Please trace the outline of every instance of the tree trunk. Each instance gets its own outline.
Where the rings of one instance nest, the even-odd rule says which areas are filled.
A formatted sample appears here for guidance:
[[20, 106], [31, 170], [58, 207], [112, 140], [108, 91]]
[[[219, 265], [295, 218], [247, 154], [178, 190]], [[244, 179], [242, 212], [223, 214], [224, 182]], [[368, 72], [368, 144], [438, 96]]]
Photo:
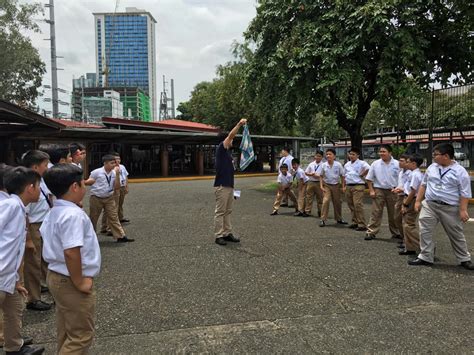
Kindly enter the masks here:
[[363, 157], [363, 153], [362, 144], [363, 138], [362, 133], [362, 129], [361, 127], [357, 125], [350, 130], [348, 131], [351, 141], [351, 146], [354, 147], [359, 148], [361, 152], [361, 160]]

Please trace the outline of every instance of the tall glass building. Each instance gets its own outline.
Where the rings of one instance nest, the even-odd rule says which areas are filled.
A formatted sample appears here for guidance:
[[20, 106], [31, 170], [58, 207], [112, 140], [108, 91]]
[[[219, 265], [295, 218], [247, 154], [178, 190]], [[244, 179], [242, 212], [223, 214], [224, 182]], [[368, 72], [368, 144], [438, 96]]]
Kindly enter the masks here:
[[96, 40], [96, 72], [99, 86], [111, 88], [115, 86], [126, 87], [137, 87], [142, 90], [150, 97], [151, 119], [156, 121], [157, 117], [156, 68], [155, 19], [149, 12], [135, 8], [127, 8], [125, 13], [94, 13]]

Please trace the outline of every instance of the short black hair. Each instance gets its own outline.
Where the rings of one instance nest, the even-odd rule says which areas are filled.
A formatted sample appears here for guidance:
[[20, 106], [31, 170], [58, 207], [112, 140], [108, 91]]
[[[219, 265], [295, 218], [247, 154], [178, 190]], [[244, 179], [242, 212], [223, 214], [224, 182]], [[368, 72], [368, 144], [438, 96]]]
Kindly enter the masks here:
[[320, 150], [318, 150], [315, 152], [315, 156], [316, 155], [324, 156], [324, 152]]
[[45, 151], [50, 157], [50, 161], [53, 165], [58, 164], [61, 159], [67, 159], [68, 155], [70, 154], [69, 147], [65, 145], [61, 144], [49, 144], [51, 145], [41, 146], [41, 150]]
[[0, 190], [4, 190], [5, 189], [4, 184], [4, 176], [8, 170], [12, 169], [12, 167], [3, 163], [0, 163]]
[[39, 165], [40, 164], [46, 160], [49, 160], [49, 155], [45, 152], [38, 150], [30, 150], [25, 153], [22, 157], [22, 165], [28, 168], [30, 168], [35, 165]]
[[59, 198], [66, 194], [69, 190], [70, 186], [74, 183], [80, 184], [83, 179], [83, 173], [82, 169], [73, 164], [61, 163], [52, 167], [46, 172], [44, 176], [44, 180], [49, 190], [58, 198]]
[[439, 143], [441, 144], [437, 144], [433, 149], [433, 151], [437, 151], [441, 154], [443, 155], [446, 154], [451, 158], [449, 159], [454, 159], [454, 148], [452, 144], [448, 143]]
[[38, 184], [41, 180], [41, 176], [35, 171], [31, 169], [22, 166], [18, 166], [10, 169], [6, 171], [3, 180], [4, 187], [9, 194], [14, 194], [19, 195], [24, 192], [27, 186], [31, 184]]
[[71, 156], [74, 155], [78, 150], [82, 151], [87, 149], [86, 148], [83, 144], [79, 143], [75, 142], [77, 143], [72, 143], [69, 145], [69, 149]]
[[109, 161], [115, 161], [116, 156], [109, 154], [107, 154], [102, 157], [102, 162], [105, 163]]
[[351, 147], [349, 151], [350, 152], [356, 153], [356, 154], [360, 155], [361, 153], [360, 149], [357, 147]]
[[118, 152], [114, 151], [110, 151], [109, 154], [115, 156], [116, 157], [120, 157], [120, 154]]
[[422, 156], [420, 154], [416, 153], [411, 155], [407, 158], [411, 161], [416, 163], [417, 167], [419, 167], [423, 164], [424, 160]]
[[326, 153], [330, 152], [334, 154], [335, 156], [336, 154], [336, 153], [335, 149], [331, 148], [327, 148], [329, 149], [326, 149]]
[[300, 160], [298, 158], [294, 158], [293, 160], [292, 158], [292, 164], [300, 164]]
[[288, 169], [288, 165], [286, 163], [282, 163], [284, 164], [281, 164], [280, 169], [283, 168], [284, 168]]
[[410, 158], [410, 155], [406, 153], [404, 153], [400, 155], [399, 158], [400, 159], [404, 159], [406, 160]]
[[384, 149], [391, 153], [392, 153], [392, 147], [390, 145], [384, 144], [379, 146], [379, 150], [382, 149]]
[[285, 146], [281, 149], [289, 153], [290, 152], [290, 148], [286, 146]]

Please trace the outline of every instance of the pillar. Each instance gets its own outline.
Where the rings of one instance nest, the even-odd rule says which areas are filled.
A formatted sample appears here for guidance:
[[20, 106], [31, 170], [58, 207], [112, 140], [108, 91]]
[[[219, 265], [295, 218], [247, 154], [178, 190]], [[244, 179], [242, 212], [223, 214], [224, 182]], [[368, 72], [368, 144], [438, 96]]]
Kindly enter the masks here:
[[161, 147], [160, 152], [161, 173], [162, 176], [165, 177], [169, 176], [169, 156], [168, 147], [166, 144]]
[[196, 153], [196, 160], [197, 174], [200, 176], [204, 175], [204, 153], [202, 149], [200, 148], [199, 147]]

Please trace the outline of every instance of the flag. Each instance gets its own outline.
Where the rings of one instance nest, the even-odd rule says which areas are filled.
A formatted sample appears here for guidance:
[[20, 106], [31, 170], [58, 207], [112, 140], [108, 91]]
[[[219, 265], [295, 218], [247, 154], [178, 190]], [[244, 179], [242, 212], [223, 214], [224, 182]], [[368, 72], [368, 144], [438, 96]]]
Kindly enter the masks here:
[[240, 163], [240, 170], [242, 171], [244, 170], [249, 166], [251, 162], [255, 160], [255, 155], [248, 127], [248, 125], [245, 125], [244, 128], [242, 139], [240, 147], [241, 152]]

